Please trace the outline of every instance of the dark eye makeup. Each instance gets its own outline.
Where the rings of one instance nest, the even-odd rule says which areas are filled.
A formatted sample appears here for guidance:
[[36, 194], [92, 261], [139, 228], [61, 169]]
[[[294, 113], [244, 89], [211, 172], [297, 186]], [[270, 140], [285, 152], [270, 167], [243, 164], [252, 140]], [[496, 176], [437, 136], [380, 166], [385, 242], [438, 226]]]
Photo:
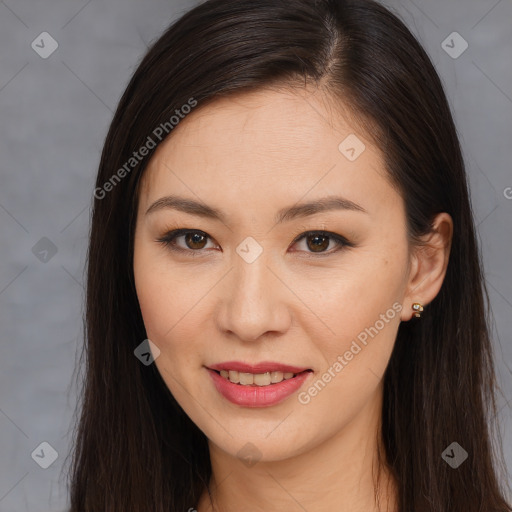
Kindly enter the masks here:
[[[170, 230], [161, 237], [155, 240], [168, 249], [175, 252], [182, 253], [186, 253], [194, 257], [204, 255], [205, 249], [203, 244], [212, 239], [205, 231], [185, 228]], [[313, 256], [328, 256], [338, 252], [348, 247], [354, 247], [355, 245], [344, 237], [336, 233], [322, 230], [313, 230], [302, 233], [292, 241], [292, 246], [306, 238], [306, 244], [310, 243], [319, 250], [315, 250], [297, 251], [300, 252], [305, 252]], [[183, 236], [187, 248], [178, 246], [176, 241]], [[321, 250], [326, 246], [330, 246], [330, 241], [334, 242], [335, 248], [328, 251]], [[193, 248], [194, 244], [201, 246]]]

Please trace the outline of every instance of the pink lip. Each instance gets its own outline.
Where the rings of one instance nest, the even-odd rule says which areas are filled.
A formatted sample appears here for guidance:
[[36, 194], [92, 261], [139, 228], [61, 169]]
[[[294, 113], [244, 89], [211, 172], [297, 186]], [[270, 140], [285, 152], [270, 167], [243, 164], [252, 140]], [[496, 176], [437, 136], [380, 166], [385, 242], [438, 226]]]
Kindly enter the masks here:
[[260, 362], [253, 365], [235, 361], [229, 361], [209, 366], [208, 368], [219, 371], [222, 370], [232, 370], [240, 372], [258, 374], [275, 371], [280, 371], [284, 373], [300, 373], [309, 369], [304, 367], [299, 367], [287, 365], [275, 362]]
[[[232, 403], [236, 405], [248, 407], [267, 407], [275, 405], [283, 401], [300, 388], [312, 372], [308, 371], [299, 372], [294, 378], [284, 380], [279, 383], [267, 386], [247, 385], [234, 384], [212, 369], [208, 368], [207, 369], [218, 392], [225, 398]], [[256, 372], [252, 371], [248, 373], [266, 373], [260, 371]], [[281, 370], [271, 370], [274, 371], [283, 371]], [[233, 366], [229, 367], [234, 370]]]

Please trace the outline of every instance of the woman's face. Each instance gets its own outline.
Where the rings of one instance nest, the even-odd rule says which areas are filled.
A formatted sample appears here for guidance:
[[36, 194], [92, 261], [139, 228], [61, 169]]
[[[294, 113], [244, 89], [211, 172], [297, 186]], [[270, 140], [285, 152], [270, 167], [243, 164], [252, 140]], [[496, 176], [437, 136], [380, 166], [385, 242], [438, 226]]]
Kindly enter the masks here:
[[[250, 456], [265, 460], [280, 460], [303, 453], [356, 425], [360, 438], [369, 437], [382, 395], [382, 377], [391, 354], [400, 321], [411, 317], [401, 308], [407, 293], [410, 257], [403, 200], [386, 178], [382, 153], [346, 118], [342, 118], [320, 93], [259, 91], [221, 99], [188, 115], [156, 151], [143, 178], [136, 223], [134, 269], [137, 293], [148, 337], [161, 351], [154, 363], [176, 400], [217, 449], [240, 458]], [[160, 240], [176, 229], [187, 229], [166, 244]], [[175, 201], [160, 202], [160, 208], [152, 204], [170, 195]]]

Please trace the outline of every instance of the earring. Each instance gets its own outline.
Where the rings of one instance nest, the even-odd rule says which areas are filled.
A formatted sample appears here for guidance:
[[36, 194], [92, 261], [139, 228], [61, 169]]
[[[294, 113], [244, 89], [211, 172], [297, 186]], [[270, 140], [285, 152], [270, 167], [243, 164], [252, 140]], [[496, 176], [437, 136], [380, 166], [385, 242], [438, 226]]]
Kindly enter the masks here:
[[423, 306], [419, 303], [413, 303], [412, 306], [413, 312], [414, 310], [413, 316], [417, 318], [420, 318], [421, 316], [421, 311], [422, 313], [424, 309]]

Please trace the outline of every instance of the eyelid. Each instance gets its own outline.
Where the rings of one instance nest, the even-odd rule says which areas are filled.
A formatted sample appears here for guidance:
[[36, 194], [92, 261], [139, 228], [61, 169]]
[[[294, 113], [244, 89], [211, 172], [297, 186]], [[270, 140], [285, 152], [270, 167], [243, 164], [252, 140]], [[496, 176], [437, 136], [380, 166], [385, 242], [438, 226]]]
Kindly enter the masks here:
[[330, 256], [343, 250], [350, 247], [354, 247], [355, 245], [343, 236], [323, 229], [315, 229], [313, 230], [308, 230], [300, 233], [293, 241], [291, 245], [294, 245], [303, 239], [311, 235], [316, 235], [328, 237], [335, 242], [336, 246], [335, 248], [324, 252], [320, 252], [316, 253], [312, 251], [292, 251], [299, 253], [305, 253], [307, 258], [314, 258]]
[[[317, 257], [328, 256], [338, 252], [348, 247], [354, 247], [355, 245], [343, 236], [333, 232], [327, 231], [323, 229], [314, 229], [300, 232], [293, 240], [291, 244], [292, 246], [308, 236], [315, 235], [324, 236], [334, 241], [337, 247], [328, 251], [315, 253], [311, 251], [293, 251], [291, 252], [305, 253], [310, 257], [319, 258]], [[169, 229], [162, 237], [156, 239], [155, 241], [162, 244], [170, 250], [183, 253], [192, 254], [193, 257], [200, 256], [207, 249], [200, 249], [196, 250], [179, 247], [173, 242], [181, 236], [191, 233], [198, 233], [210, 240], [214, 241], [215, 239], [202, 230], [190, 228]]]
[[169, 229], [162, 237], [156, 239], [156, 242], [163, 244], [167, 248], [172, 251], [182, 253], [192, 254], [192, 256], [200, 256], [205, 249], [195, 250], [182, 248], [174, 244], [175, 240], [181, 236], [191, 233], [198, 233], [204, 236], [210, 240], [215, 240], [203, 230], [188, 228]]

